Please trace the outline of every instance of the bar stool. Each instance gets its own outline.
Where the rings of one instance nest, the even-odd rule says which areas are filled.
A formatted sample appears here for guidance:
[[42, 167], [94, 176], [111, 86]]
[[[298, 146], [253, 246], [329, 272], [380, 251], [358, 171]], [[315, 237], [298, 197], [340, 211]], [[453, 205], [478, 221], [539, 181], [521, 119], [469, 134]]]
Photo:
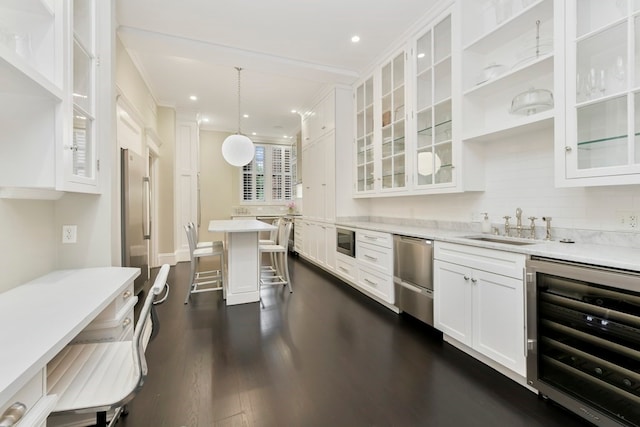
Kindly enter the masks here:
[[189, 222], [188, 225], [190, 225], [194, 231], [194, 239], [196, 243], [196, 247], [198, 248], [207, 247], [212, 247], [214, 242], [212, 241], [199, 241], [198, 232], [197, 228], [193, 222]]
[[259, 251], [261, 258], [264, 253], [268, 253], [273, 255], [274, 262], [272, 270], [267, 270], [261, 271], [260, 280], [260, 286], [279, 285], [287, 285], [291, 293], [292, 289], [289, 273], [288, 264], [288, 245], [292, 224], [290, 221], [286, 221], [285, 225], [280, 227], [278, 231], [278, 238], [276, 244], [259, 244]]
[[[280, 230], [284, 225], [284, 219], [280, 218], [276, 218], [271, 224], [277, 228], [270, 231], [269, 239], [259, 239], [259, 245], [274, 245], [278, 244], [278, 235]], [[270, 265], [261, 265], [261, 273], [268, 272], [275, 272], [275, 256], [272, 252], [270, 255]]]
[[[226, 297], [224, 286], [224, 272], [225, 262], [224, 245], [222, 241], [213, 241], [211, 246], [205, 247], [197, 247], [196, 239], [197, 234], [193, 222], [184, 226], [190, 250], [190, 285], [184, 303], [187, 305], [191, 294], [198, 293], [216, 291], [223, 291], [223, 298]], [[199, 271], [198, 268], [199, 261], [203, 258], [212, 258], [217, 257], [220, 264], [220, 270], [205, 270]]]

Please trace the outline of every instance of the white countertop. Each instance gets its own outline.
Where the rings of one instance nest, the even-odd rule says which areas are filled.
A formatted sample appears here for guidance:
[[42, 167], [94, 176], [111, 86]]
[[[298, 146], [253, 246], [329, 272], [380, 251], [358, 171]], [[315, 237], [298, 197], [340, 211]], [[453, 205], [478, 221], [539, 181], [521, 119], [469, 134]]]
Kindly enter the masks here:
[[474, 240], [464, 237], [481, 235], [480, 233], [469, 231], [435, 229], [413, 226], [371, 222], [340, 222], [335, 225], [340, 226], [378, 231], [462, 244], [495, 249], [512, 252], [558, 259], [635, 271], [640, 271], [640, 248], [635, 248], [579, 243], [561, 243], [557, 241], [551, 241], [533, 240], [534, 244], [518, 246], [498, 243]]
[[211, 220], [209, 223], [208, 231], [213, 232], [228, 232], [232, 233], [237, 232], [251, 232], [270, 231], [276, 229], [277, 227], [255, 219], [251, 219], [249, 220]]
[[9, 399], [83, 329], [140, 274], [139, 268], [105, 267], [74, 270], [63, 270], [53, 272], [0, 294], [0, 341], [3, 349], [0, 353], [0, 405]]

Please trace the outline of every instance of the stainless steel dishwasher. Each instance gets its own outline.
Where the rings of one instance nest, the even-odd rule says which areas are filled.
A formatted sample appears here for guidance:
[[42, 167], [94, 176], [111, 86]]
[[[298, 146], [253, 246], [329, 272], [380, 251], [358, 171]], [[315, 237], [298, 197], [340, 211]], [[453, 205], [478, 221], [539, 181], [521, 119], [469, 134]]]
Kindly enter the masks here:
[[430, 240], [398, 235], [394, 235], [394, 282], [396, 306], [401, 310], [432, 326], [433, 326], [433, 242]]

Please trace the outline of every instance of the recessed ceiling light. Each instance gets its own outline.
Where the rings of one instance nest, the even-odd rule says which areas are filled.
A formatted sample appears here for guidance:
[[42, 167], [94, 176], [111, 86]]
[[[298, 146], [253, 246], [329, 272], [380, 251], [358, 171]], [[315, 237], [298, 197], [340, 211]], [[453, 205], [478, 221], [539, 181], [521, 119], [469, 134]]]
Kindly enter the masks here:
[[208, 123], [210, 121], [208, 117], [207, 119], [206, 117], [202, 119], [203, 122]]
[[282, 136], [285, 138], [290, 138], [286, 135]]
[[249, 115], [248, 114], [244, 114], [243, 117], [245, 118], [249, 118]]
[[292, 108], [291, 113], [295, 113], [294, 114], [298, 112], [294, 109], [293, 110]]
[[254, 136], [258, 134], [256, 132], [252, 132], [253, 137]]
[[353, 37], [352, 35], [351, 41], [354, 43], [356, 43], [360, 41], [360, 37], [358, 35], [354, 35]]
[[189, 98], [190, 100], [195, 101], [199, 98], [198, 97], [194, 95], [191, 95]]
[[425, 57], [425, 53], [420, 53], [416, 56], [420, 59], [421, 59]]

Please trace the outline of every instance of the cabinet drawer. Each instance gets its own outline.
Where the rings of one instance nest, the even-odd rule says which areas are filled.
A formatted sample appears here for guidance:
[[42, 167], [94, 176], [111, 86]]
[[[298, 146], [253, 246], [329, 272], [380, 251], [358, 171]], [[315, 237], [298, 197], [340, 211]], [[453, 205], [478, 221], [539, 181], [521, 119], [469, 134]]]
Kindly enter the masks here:
[[100, 342], [111, 341], [117, 341], [122, 340], [130, 336], [133, 330], [134, 316], [134, 308], [137, 301], [137, 296], [129, 299], [128, 303], [122, 307], [116, 317], [112, 319], [95, 320], [76, 336], [72, 343]]
[[340, 276], [353, 282], [357, 282], [357, 270], [356, 261], [354, 258], [346, 256], [340, 253], [336, 253], [336, 271]]
[[436, 259], [470, 267], [476, 269], [486, 271], [505, 276], [522, 279], [526, 259], [526, 255], [509, 252], [445, 242], [435, 242], [434, 257]]
[[362, 288], [370, 293], [391, 304], [394, 304], [394, 297], [392, 276], [379, 273], [370, 269], [358, 266], [358, 285]]
[[373, 244], [387, 248], [392, 249], [392, 234], [373, 231], [365, 230], [356, 230], [356, 239], [359, 244], [360, 242]]
[[128, 287], [107, 306], [94, 320], [94, 322], [108, 321], [116, 318], [124, 306], [130, 303], [132, 299], [136, 298], [137, 302], [137, 298], [134, 294], [133, 282]]
[[[35, 374], [19, 391], [6, 402], [4, 402], [0, 408], [0, 415], [4, 413], [9, 407], [15, 403], [23, 403], [26, 407], [26, 412], [22, 419], [23, 421], [25, 419], [43, 397], [45, 393], [45, 371], [42, 369]], [[18, 425], [23, 425], [19, 423]]]
[[361, 242], [357, 244], [356, 255], [359, 263], [369, 268], [372, 268], [380, 271], [381, 273], [389, 275], [393, 274], [393, 262], [392, 249], [381, 247], [373, 244]]

